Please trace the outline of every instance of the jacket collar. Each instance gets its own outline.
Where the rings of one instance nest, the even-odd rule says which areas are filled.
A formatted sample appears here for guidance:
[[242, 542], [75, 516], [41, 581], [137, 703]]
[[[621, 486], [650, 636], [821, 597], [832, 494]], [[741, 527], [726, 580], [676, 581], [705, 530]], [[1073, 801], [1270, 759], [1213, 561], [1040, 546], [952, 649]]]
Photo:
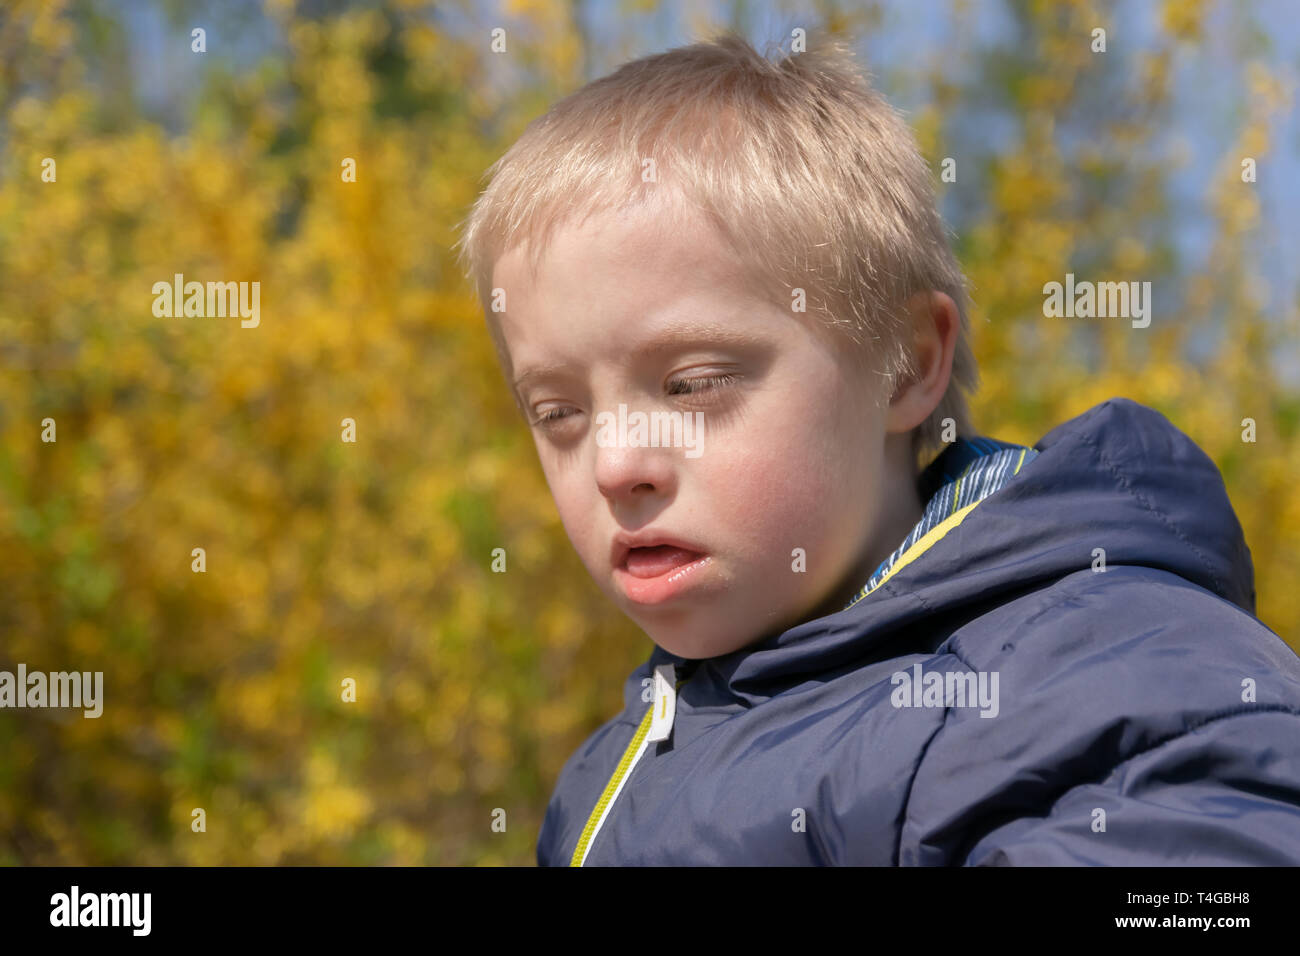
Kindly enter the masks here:
[[875, 590], [913, 547], [935, 528], [960, 509], [977, 503], [1000, 489], [1040, 453], [1032, 448], [981, 436], [968, 439], [960, 437], [933, 461], [921, 474], [917, 483], [920, 499], [927, 502], [920, 520], [895, 551], [878, 568], [845, 608], [846, 610]]

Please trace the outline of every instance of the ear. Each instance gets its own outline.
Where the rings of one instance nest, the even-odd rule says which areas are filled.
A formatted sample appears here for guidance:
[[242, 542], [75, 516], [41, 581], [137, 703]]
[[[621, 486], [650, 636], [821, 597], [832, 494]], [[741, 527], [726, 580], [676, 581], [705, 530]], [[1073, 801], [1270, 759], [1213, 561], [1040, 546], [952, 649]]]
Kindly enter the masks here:
[[910, 431], [922, 423], [940, 403], [948, 387], [956, 342], [960, 329], [960, 316], [955, 302], [946, 294], [936, 290], [915, 294], [905, 304], [904, 308], [914, 335], [914, 357], [917, 374], [905, 380], [900, 380], [891, 399], [887, 417], [887, 433]]

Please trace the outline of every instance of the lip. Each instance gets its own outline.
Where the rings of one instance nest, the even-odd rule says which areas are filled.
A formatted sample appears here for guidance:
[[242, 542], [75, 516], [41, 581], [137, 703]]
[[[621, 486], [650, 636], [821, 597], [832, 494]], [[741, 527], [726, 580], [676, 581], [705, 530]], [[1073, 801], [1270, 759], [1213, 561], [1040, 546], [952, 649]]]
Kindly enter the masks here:
[[702, 547], [686, 538], [652, 529], [634, 534], [619, 533], [615, 535], [611, 555], [611, 565], [616, 569], [622, 568], [626, 570], [625, 565], [629, 552], [634, 548], [662, 546], [669, 546], [703, 555], [709, 553]]
[[[632, 535], [620, 534], [615, 536], [611, 556], [614, 580], [619, 590], [632, 602], [644, 605], [653, 605], [665, 602], [681, 594], [700, 581], [713, 559], [701, 546], [684, 538], [671, 534], [651, 530]], [[694, 553], [696, 557], [692, 560], [672, 567], [653, 577], [640, 577], [632, 574], [625, 566], [629, 553], [635, 547], [670, 546]]]

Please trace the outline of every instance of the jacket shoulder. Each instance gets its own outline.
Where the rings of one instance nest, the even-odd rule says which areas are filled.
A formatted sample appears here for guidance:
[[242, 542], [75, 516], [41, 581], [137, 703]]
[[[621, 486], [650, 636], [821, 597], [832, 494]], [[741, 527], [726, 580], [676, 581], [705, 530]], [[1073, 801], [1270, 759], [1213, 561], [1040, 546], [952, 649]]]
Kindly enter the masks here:
[[[1217, 686], [1221, 669], [1234, 666], [1276, 669], [1294, 694], [1300, 691], [1300, 658], [1276, 633], [1236, 604], [1171, 572], [1147, 566], [1113, 565], [1100, 572], [1082, 568], [1048, 586], [1022, 594], [990, 610], [954, 632], [937, 650], [954, 654], [973, 669], [1007, 668], [1012, 676], [1032, 681], [1050, 679], [1057, 671], [1110, 682], [1126, 672], [1139, 679], [1145, 667], [1155, 667], [1145, 677], [1162, 676], [1164, 685], [1172, 679]], [[1122, 660], [1126, 667], [1110, 666]]]
[[[1253, 756], [1267, 751], [1282, 761], [1284, 809], [1300, 825], [1300, 658], [1274, 633], [1241, 608], [1171, 573], [1148, 567], [1114, 566], [1103, 572], [1081, 571], [990, 611], [956, 631], [937, 651], [955, 656], [966, 669], [997, 675], [998, 709], [990, 719], [970, 709], [949, 708], [917, 765], [906, 809], [899, 862], [957, 862], [981, 833], [1023, 815], [1042, 817], [1072, 789], [1108, 780], [1116, 797], [1142, 786], [1140, 780], [1115, 771], [1145, 754], [1182, 753], [1179, 773], [1209, 793], [1251, 783], [1238, 775], [1244, 754], [1227, 752], [1248, 742]], [[1238, 728], [1250, 725], [1255, 735], [1242, 738]], [[1094, 792], [1089, 810], [1102, 804], [1102, 795]], [[1300, 829], [1293, 846], [1300, 858]], [[1087, 833], [1089, 821], [1074, 819]]]

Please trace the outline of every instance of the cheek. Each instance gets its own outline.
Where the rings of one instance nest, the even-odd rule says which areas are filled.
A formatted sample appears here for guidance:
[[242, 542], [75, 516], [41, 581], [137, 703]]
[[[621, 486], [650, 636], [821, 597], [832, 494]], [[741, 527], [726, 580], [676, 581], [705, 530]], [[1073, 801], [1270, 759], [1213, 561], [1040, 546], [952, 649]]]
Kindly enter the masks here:
[[747, 430], [729, 442], [724, 465], [712, 480], [712, 496], [721, 527], [732, 529], [741, 551], [759, 566], [788, 567], [793, 547], [803, 548], [809, 555], [824, 553], [837, 528], [844, 528], [845, 512], [850, 509], [858, 480], [844, 474], [852, 459], [837, 445], [824, 417], [816, 421], [799, 414], [777, 423], [775, 427]]
[[602, 543], [595, 541], [595, 525], [596, 505], [591, 496], [595, 494], [590, 478], [584, 481], [576, 462], [566, 467], [557, 463], [539, 448], [539, 459], [549, 489], [566, 534], [574, 548], [589, 570], [593, 570], [593, 561], [600, 556], [596, 552]]

